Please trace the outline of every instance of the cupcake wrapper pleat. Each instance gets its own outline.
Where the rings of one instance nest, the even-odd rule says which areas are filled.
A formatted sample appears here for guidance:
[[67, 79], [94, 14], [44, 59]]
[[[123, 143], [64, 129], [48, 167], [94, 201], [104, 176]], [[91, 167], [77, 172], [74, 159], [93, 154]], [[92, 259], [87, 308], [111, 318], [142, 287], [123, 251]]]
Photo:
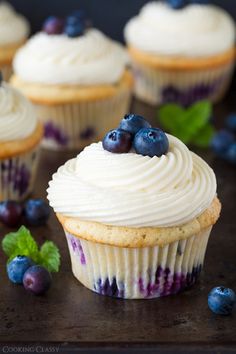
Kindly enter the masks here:
[[199, 70], [173, 70], [153, 68], [142, 65], [136, 62], [133, 62], [133, 69], [135, 80], [135, 95], [140, 99], [148, 103], [155, 105], [163, 104], [173, 102], [180, 104], [184, 106], [188, 106], [199, 100], [207, 99], [213, 102], [219, 101], [225, 94], [231, 82], [233, 74], [234, 66], [233, 62], [220, 66], [221, 67]]
[[37, 167], [38, 166], [39, 154], [40, 150], [38, 146], [34, 150], [18, 156], [5, 159], [0, 159], [0, 200], [15, 200], [20, 201], [25, 199], [33, 190]]
[[162, 247], [158, 246], [143, 248], [125, 248], [101, 244], [84, 240], [72, 235], [65, 231], [69, 248], [71, 258], [73, 275], [84, 285], [99, 294], [128, 299], [146, 299], [175, 294], [193, 285], [196, 281], [199, 275], [203, 265], [208, 240], [212, 227], [204, 230], [198, 234], [189, 238], [171, 243]]
[[81, 102], [72, 104], [56, 105], [47, 106], [45, 105], [35, 105], [39, 119], [43, 122], [45, 129], [45, 134], [43, 142], [43, 146], [47, 148], [59, 150], [76, 149], [81, 149], [93, 142], [96, 141], [102, 140], [107, 131], [116, 128], [124, 114], [128, 112], [131, 99], [131, 92], [127, 89], [112, 97], [105, 99]]

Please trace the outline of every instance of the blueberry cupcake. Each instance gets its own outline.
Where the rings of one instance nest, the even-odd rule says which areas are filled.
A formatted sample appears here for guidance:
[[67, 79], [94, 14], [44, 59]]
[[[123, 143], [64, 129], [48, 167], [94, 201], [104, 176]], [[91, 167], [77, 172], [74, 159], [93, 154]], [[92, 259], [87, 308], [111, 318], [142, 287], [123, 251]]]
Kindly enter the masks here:
[[128, 56], [124, 48], [107, 37], [97, 29], [89, 27], [89, 23], [82, 11], [78, 11], [66, 19], [50, 18], [45, 22], [42, 32], [37, 34], [30, 39], [24, 47], [19, 50], [14, 61], [14, 68], [15, 74], [11, 81], [14, 86], [19, 89], [32, 101], [36, 108], [38, 116], [44, 124], [45, 128], [44, 146], [55, 149], [80, 149], [89, 143], [102, 139], [107, 127], [111, 128], [118, 123], [119, 116], [127, 111], [130, 103], [132, 84], [132, 77], [126, 68]]
[[216, 180], [213, 170], [198, 156], [192, 152], [179, 140], [173, 136], [166, 134], [159, 129], [151, 127], [145, 119], [136, 115], [128, 115], [122, 120], [119, 128], [108, 133], [102, 142], [94, 143], [87, 147], [77, 156], [60, 167], [49, 184], [48, 198], [65, 232], [70, 252], [73, 272], [76, 278], [88, 288], [100, 294], [129, 299], [148, 299], [178, 293], [195, 283], [202, 268], [208, 240], [212, 227], [218, 219], [221, 207], [216, 194]]
[[29, 34], [29, 25], [27, 20], [21, 15], [16, 13], [12, 6], [6, 2], [1, 1], [0, 4], [0, 69], [5, 80], [9, 79], [12, 72], [12, 60], [17, 49], [24, 43], [27, 38]]
[[132, 60], [133, 71], [135, 78], [135, 95], [140, 99], [153, 105], [174, 102], [187, 106], [199, 100], [206, 99], [216, 102], [222, 98], [231, 82], [235, 59], [235, 23], [229, 14], [219, 7], [209, 4], [205, 1], [168, 0], [164, 1], [154, 1], [145, 5], [139, 14], [130, 20], [125, 27], [124, 34]]
[[33, 107], [22, 94], [4, 82], [1, 82], [0, 87], [0, 201], [9, 199], [14, 200], [23, 200], [32, 192], [38, 161], [40, 142], [43, 136], [43, 131], [42, 124], [38, 122]]

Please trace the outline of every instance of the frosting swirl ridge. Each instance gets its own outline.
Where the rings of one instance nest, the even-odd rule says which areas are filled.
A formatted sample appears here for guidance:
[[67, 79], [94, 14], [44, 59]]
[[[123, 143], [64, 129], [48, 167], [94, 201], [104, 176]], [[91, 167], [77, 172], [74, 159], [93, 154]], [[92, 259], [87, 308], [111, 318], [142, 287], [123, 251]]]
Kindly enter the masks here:
[[216, 193], [216, 179], [213, 171], [202, 159], [192, 152], [179, 140], [173, 136], [168, 135], [170, 145], [169, 152], [159, 158], [138, 155], [133, 152], [126, 154], [113, 154], [103, 149], [101, 142], [90, 145], [74, 159], [68, 161], [64, 166], [60, 167], [49, 184], [48, 198], [55, 211], [66, 216], [77, 217], [83, 220], [100, 222], [109, 225], [133, 227], [166, 227], [180, 225], [190, 221], [201, 214], [211, 203]]
[[37, 122], [36, 114], [33, 107], [29, 101], [19, 92], [10, 86], [6, 83], [2, 83], [0, 87], [0, 142], [10, 141], [14, 140], [23, 139], [29, 136], [33, 133], [36, 128]]
[[23, 40], [27, 38], [29, 34], [29, 24], [27, 20], [21, 15], [15, 12], [14, 8], [9, 4], [6, 2], [1, 2], [0, 5], [0, 45], [7, 45], [12, 44], [23, 41]]
[[16, 55], [13, 65], [16, 74], [25, 81], [46, 84], [60, 84], [85, 85], [110, 84], [119, 81], [123, 74], [128, 60], [128, 56], [124, 48], [118, 43], [113, 41], [96, 29], [89, 29], [84, 35], [74, 38], [70, 38], [66, 35], [48, 35], [42, 32], [37, 34], [30, 39], [25, 46], [20, 49]]
[[129, 45], [146, 52], [161, 55], [168, 55], [193, 57], [210, 56], [220, 54], [232, 48], [235, 44], [235, 23], [231, 16], [225, 11], [219, 7], [212, 5], [191, 4], [180, 10], [176, 10], [172, 8], [167, 4], [163, 2], [152, 1], [144, 6], [138, 15], [131, 19], [126, 25], [124, 34]]

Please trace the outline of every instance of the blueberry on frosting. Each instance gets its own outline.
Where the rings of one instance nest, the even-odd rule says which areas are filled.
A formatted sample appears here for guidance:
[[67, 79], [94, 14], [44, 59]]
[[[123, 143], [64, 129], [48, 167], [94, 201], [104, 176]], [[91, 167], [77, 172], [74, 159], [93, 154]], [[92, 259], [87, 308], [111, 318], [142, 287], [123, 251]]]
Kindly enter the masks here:
[[161, 129], [155, 128], [143, 128], [135, 135], [133, 143], [133, 146], [136, 152], [137, 153], [146, 156], [152, 157], [157, 156], [159, 157], [167, 153], [169, 148], [169, 143], [168, 139], [166, 135]]
[[64, 29], [64, 19], [58, 17], [52, 16], [47, 19], [46, 20], [43, 25], [43, 31], [49, 35], [51, 35], [62, 34]]
[[132, 134], [136, 134], [140, 129], [145, 128], [150, 128], [151, 126], [142, 116], [134, 114], [126, 114], [122, 120], [120, 124], [119, 128], [129, 132]]
[[108, 132], [104, 138], [102, 144], [103, 144], [103, 148], [108, 151], [114, 153], [127, 153], [130, 151], [132, 144], [132, 135], [128, 132], [121, 129], [116, 129]]
[[169, 143], [168, 139], [166, 135], [161, 129], [157, 128], [152, 128], [151, 126], [142, 116], [134, 114], [127, 114], [121, 121], [118, 129], [112, 130], [106, 134], [104, 138], [102, 143], [104, 149], [110, 152], [115, 153], [128, 153], [132, 146], [134, 151], [138, 154], [145, 156], [153, 157], [155, 156], [159, 157], [167, 153], [169, 148]]
[[66, 25], [64, 29], [64, 33], [71, 38], [80, 36], [84, 34], [85, 30], [89, 27], [90, 27], [90, 22], [87, 17], [85, 11], [81, 10], [77, 10], [67, 17], [66, 21]]
[[185, 7], [187, 4], [188, 6], [188, 1], [186, 0], [167, 0], [168, 5], [170, 6], [174, 9], [181, 9]]

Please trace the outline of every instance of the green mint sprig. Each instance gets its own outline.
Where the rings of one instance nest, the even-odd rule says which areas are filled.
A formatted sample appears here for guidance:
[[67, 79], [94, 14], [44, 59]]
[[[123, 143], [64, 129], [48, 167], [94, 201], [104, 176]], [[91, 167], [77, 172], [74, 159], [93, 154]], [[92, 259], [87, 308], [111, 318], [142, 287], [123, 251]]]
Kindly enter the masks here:
[[21, 226], [19, 230], [15, 232], [11, 232], [4, 237], [2, 241], [2, 247], [4, 252], [8, 257], [8, 262], [18, 255], [26, 256], [32, 259], [36, 264], [41, 265], [48, 269], [49, 272], [58, 272], [60, 265], [60, 255], [58, 247], [51, 241], [47, 241], [39, 248], [35, 240], [28, 229], [24, 226]]
[[208, 101], [203, 100], [196, 103], [186, 109], [176, 104], [168, 104], [161, 107], [158, 113], [159, 119], [162, 126], [164, 130], [177, 137], [181, 140], [186, 144], [191, 144], [203, 148], [208, 147], [213, 136], [215, 131], [213, 125], [209, 122], [212, 115], [212, 104]]

